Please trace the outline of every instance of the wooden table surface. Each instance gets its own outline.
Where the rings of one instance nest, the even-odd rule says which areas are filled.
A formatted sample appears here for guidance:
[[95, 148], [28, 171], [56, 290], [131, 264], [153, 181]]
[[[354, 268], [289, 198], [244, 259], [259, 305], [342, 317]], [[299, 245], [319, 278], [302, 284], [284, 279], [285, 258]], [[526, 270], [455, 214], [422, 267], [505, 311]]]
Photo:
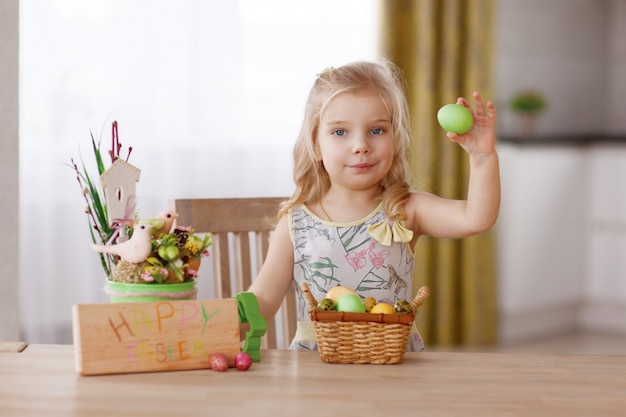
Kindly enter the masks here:
[[0, 416], [168, 416], [317, 416], [321, 417], [338, 416], [499, 416], [626, 416], [626, 356], [600, 356], [434, 352], [406, 354], [404, 363], [397, 365], [339, 365], [323, 363], [316, 352], [262, 350], [262, 360], [245, 372], [231, 368], [226, 372], [203, 370], [94, 376], [81, 376], [75, 373], [73, 347], [65, 345], [30, 345], [20, 353], [0, 353]]

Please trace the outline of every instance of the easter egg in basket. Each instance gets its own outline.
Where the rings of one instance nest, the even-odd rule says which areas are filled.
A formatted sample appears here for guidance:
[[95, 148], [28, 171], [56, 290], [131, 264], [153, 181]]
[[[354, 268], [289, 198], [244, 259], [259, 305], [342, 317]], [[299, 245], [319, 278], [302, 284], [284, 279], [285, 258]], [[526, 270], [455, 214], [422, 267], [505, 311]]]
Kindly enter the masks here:
[[366, 312], [365, 306], [359, 296], [355, 294], [345, 294], [338, 299], [336, 309], [341, 312], [364, 313]]

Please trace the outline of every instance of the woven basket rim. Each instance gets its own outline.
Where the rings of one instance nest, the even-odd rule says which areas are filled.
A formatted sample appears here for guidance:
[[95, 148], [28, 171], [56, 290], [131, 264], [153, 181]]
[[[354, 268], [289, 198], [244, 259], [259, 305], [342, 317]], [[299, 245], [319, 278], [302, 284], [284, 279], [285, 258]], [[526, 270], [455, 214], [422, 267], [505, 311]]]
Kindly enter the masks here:
[[321, 311], [313, 310], [310, 314], [311, 321], [326, 322], [365, 322], [391, 324], [400, 324], [409, 325], [413, 323], [416, 314], [385, 314], [381, 313], [377, 314], [367, 313], [356, 313], [333, 311]]

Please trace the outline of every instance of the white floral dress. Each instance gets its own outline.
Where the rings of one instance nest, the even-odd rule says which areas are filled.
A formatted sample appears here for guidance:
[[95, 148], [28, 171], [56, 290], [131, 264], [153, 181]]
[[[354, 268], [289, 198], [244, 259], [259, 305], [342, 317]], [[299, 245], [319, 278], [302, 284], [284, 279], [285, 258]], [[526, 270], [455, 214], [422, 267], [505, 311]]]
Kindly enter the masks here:
[[[318, 300], [323, 299], [329, 289], [337, 285], [347, 286], [355, 290], [362, 298], [370, 296], [378, 300], [392, 304], [400, 298], [410, 301], [412, 297], [412, 278], [414, 255], [409, 243], [413, 233], [399, 224], [391, 224], [386, 216], [381, 202], [372, 213], [363, 219], [350, 223], [338, 223], [326, 221], [318, 217], [302, 204], [288, 212], [288, 221], [294, 248], [294, 279], [296, 283], [297, 316], [298, 324], [296, 335], [290, 345], [290, 349], [317, 349], [314, 330], [308, 315], [308, 306], [300, 289], [302, 282], [307, 283], [314, 297]], [[424, 345], [420, 334], [414, 326], [409, 338], [408, 351], [424, 351]]]

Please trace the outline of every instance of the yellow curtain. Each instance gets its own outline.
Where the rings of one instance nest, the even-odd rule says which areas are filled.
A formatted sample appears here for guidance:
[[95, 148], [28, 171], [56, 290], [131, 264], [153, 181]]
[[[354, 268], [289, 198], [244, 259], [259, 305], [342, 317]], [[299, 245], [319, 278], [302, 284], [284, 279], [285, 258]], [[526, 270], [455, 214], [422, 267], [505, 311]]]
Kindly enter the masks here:
[[[436, 113], [442, 105], [455, 102], [459, 95], [470, 99], [473, 91], [478, 90], [485, 99], [493, 99], [493, 69], [492, 60], [493, 48], [494, 0], [381, 0], [380, 54], [400, 67], [406, 77], [414, 138], [411, 151], [412, 172], [416, 181], [413, 185], [419, 189], [432, 192], [446, 198], [465, 198], [468, 181], [468, 156], [459, 146], [449, 141], [436, 119]], [[417, 245], [414, 278], [414, 289], [427, 284], [431, 289], [431, 297], [420, 309], [416, 319], [427, 346], [447, 347], [461, 345], [481, 345], [494, 343], [496, 339], [496, 286], [494, 248], [494, 232], [492, 231], [461, 240], [421, 238]]]

